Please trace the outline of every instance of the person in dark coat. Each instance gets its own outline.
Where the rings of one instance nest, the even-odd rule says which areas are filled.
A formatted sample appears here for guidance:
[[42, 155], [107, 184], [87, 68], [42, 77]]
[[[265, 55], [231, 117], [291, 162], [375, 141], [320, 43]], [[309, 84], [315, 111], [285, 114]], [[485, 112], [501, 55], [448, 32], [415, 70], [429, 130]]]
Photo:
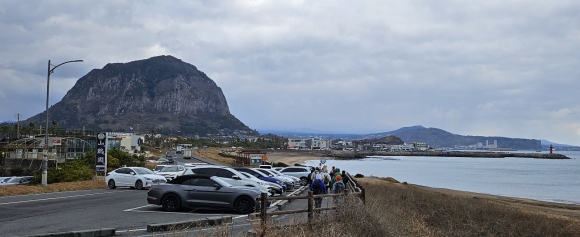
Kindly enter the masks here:
[[342, 170], [342, 175], [341, 175], [343, 182], [346, 185], [344, 186], [348, 188], [349, 179], [347, 175], [346, 176], [346, 171], [344, 170]]

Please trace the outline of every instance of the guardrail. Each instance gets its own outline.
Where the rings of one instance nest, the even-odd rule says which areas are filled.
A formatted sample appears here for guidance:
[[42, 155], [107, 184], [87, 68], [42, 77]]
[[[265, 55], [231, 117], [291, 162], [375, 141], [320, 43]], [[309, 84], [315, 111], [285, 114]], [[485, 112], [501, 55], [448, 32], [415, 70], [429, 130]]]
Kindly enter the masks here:
[[[256, 199], [261, 203], [260, 217], [261, 219], [261, 223], [263, 226], [267, 222], [268, 216], [276, 215], [301, 213], [308, 212], [308, 222], [309, 224], [312, 220], [315, 212], [323, 211], [328, 210], [332, 210], [336, 209], [336, 206], [331, 207], [319, 208], [314, 208], [314, 198], [332, 197], [347, 196], [351, 195], [358, 196], [365, 204], [365, 190], [363, 186], [359, 184], [350, 174], [346, 173], [348, 177], [348, 181], [346, 185], [345, 193], [341, 194], [326, 194], [314, 195], [312, 191], [308, 191], [307, 195], [297, 196], [275, 197], [268, 197], [267, 193], [262, 193], [261, 197]], [[281, 200], [296, 200], [299, 199], [307, 199], [308, 201], [307, 209], [292, 210], [284, 211], [278, 211], [268, 212], [268, 201]]]

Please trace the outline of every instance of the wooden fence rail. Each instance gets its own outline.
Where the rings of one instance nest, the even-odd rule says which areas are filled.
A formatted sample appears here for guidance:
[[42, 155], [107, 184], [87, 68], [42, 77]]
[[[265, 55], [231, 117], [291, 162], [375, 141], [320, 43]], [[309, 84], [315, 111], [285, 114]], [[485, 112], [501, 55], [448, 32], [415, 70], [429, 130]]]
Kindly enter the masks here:
[[[336, 209], [336, 206], [332, 207], [320, 208], [314, 208], [314, 198], [334, 197], [345, 196], [358, 196], [365, 204], [365, 191], [363, 186], [359, 185], [354, 178], [347, 173], [346, 175], [349, 177], [349, 181], [346, 185], [345, 194], [326, 194], [314, 195], [312, 191], [308, 191], [307, 195], [296, 196], [278, 197], [268, 197], [267, 193], [262, 193], [261, 197], [257, 198], [261, 205], [260, 217], [263, 226], [267, 222], [268, 216], [274, 215], [291, 214], [301, 213], [308, 212], [308, 222], [310, 223], [313, 217], [313, 213], [316, 212], [328, 210], [332, 210]], [[307, 209], [303, 209], [295, 210], [267, 212], [268, 206], [268, 201], [277, 200], [296, 200], [299, 199], [307, 199], [308, 201]]]

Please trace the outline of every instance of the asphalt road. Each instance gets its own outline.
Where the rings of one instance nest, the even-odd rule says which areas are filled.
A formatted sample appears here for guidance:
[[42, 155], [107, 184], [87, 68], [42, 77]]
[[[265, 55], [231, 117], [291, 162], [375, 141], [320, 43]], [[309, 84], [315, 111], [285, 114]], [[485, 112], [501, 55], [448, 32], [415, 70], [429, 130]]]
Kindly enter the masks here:
[[[183, 221], [204, 219], [208, 217], [225, 216], [233, 216], [234, 224], [230, 225], [232, 232], [237, 233], [251, 228], [246, 215], [240, 215], [232, 211], [219, 211], [185, 210], [173, 213], [163, 212], [160, 206], [150, 205], [146, 202], [147, 190], [134, 190], [127, 188], [118, 188], [113, 190], [105, 189], [77, 191], [4, 197], [0, 197], [0, 236], [16, 236], [55, 233], [73, 231], [106, 228], [116, 228], [117, 235], [136, 236], [146, 236], [151, 235], [145, 231], [148, 224], [168, 223]], [[181, 154], [173, 154], [177, 162], [198, 162], [215, 163], [202, 158], [183, 159], [178, 156]], [[277, 218], [284, 219], [285, 215]]]
[[104, 189], [43, 194], [5, 197], [0, 198], [0, 236], [12, 236], [41, 234], [104, 228], [115, 228], [120, 232], [146, 229], [147, 224], [164, 223], [180, 221], [202, 219], [207, 217], [224, 215], [237, 217], [241, 216], [232, 211], [198, 211], [186, 210], [174, 213], [163, 212], [160, 206], [148, 205], [146, 200], [147, 190], [135, 190], [119, 188], [114, 190]]

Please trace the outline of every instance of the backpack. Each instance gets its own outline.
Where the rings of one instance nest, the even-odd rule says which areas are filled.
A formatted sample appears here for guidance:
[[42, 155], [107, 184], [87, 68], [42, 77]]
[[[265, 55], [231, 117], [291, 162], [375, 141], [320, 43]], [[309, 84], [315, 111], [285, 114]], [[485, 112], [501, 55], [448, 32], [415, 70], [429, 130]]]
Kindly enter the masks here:
[[329, 184], [330, 180], [328, 177], [330, 176], [327, 175], [323, 175], [324, 179], [324, 182], [327, 186]]
[[334, 189], [335, 188], [333, 192], [335, 193], [333, 194], [339, 194], [344, 192], [345, 188], [345, 187], [344, 183], [340, 182], [337, 182], [336, 181]]
[[314, 181], [314, 183], [312, 185], [312, 190], [314, 195], [320, 194], [322, 189], [322, 187], [319, 181]]

